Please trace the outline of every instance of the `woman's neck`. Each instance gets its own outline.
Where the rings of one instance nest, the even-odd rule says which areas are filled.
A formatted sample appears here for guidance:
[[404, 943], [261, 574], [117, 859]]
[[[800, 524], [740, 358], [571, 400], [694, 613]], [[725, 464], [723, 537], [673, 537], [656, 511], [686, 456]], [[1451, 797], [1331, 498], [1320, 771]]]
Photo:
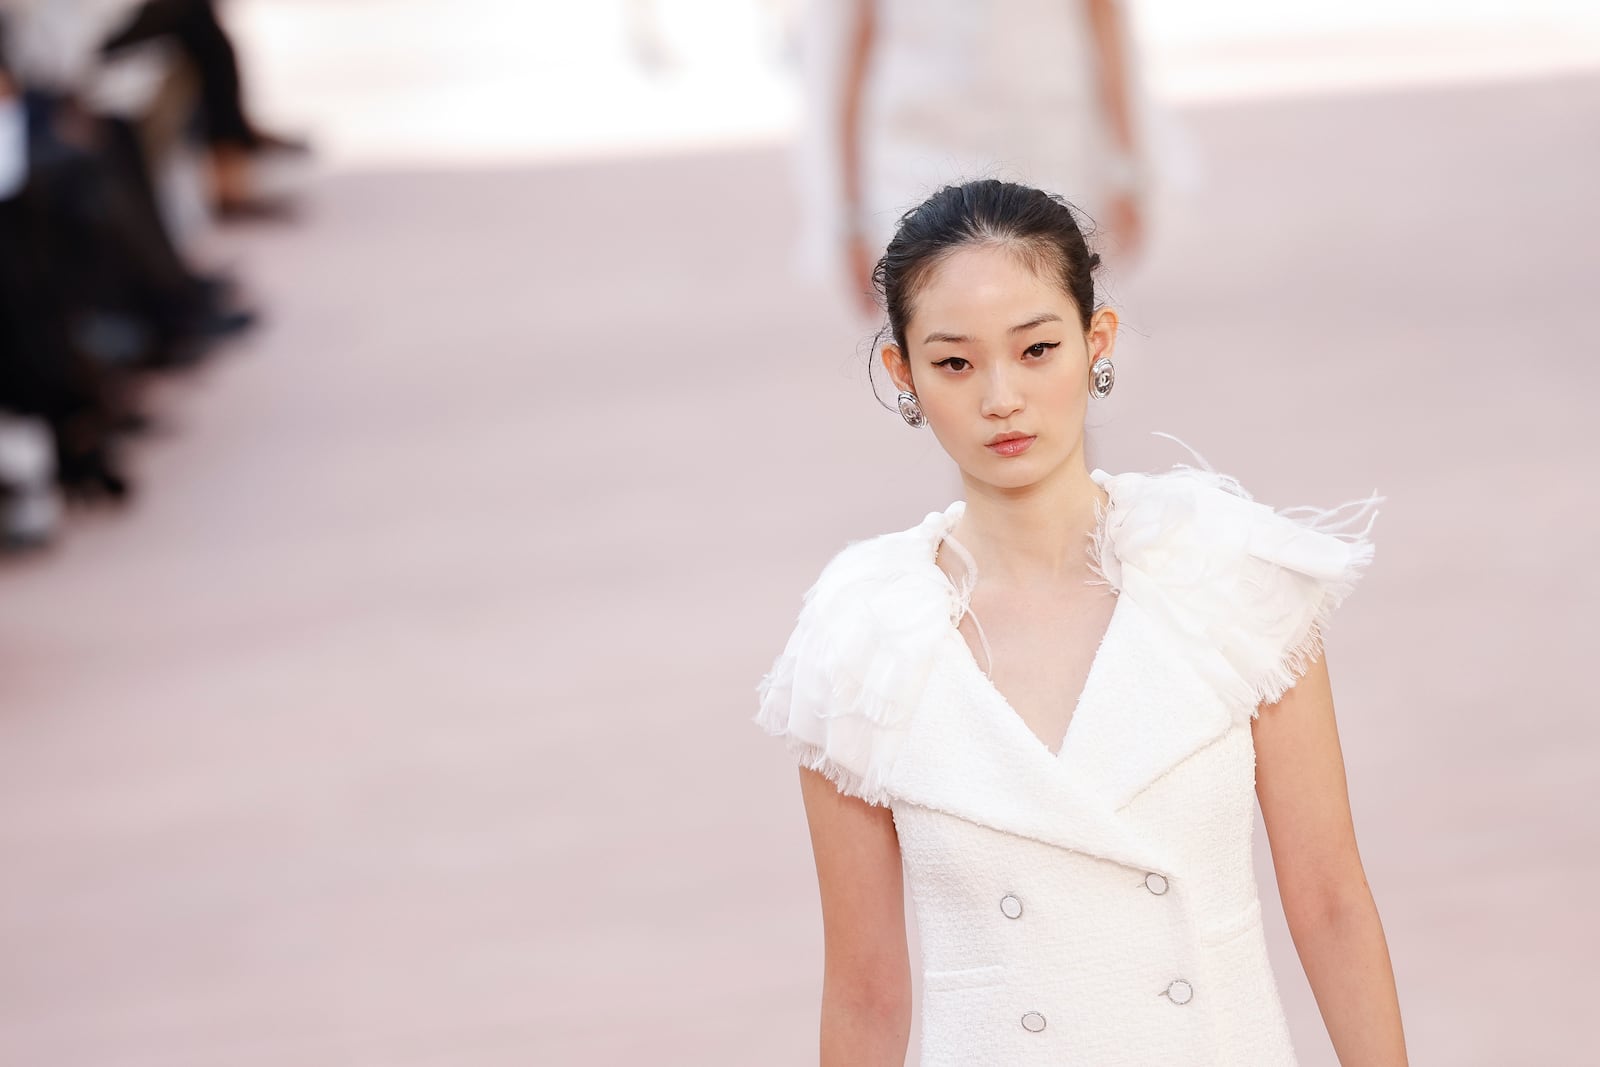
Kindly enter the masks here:
[[1079, 464], [1068, 463], [1060, 475], [1021, 489], [1001, 489], [965, 478], [966, 508], [949, 535], [969, 551], [985, 581], [1021, 584], [1076, 579], [1089, 570], [1091, 535], [1098, 525], [1097, 505], [1101, 514], [1109, 507], [1109, 497]]

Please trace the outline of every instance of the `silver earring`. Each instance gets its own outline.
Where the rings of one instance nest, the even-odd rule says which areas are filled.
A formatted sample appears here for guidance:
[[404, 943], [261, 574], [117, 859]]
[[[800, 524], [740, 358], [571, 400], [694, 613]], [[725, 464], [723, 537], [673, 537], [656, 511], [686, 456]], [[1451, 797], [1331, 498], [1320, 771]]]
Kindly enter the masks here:
[[926, 418], [916, 397], [911, 393], [902, 391], [898, 395], [899, 412], [906, 423], [913, 427], [923, 427], [926, 423]]
[[1091, 392], [1094, 397], [1103, 399], [1109, 395], [1112, 390], [1115, 378], [1114, 367], [1110, 359], [1103, 356], [1096, 359], [1091, 366]]

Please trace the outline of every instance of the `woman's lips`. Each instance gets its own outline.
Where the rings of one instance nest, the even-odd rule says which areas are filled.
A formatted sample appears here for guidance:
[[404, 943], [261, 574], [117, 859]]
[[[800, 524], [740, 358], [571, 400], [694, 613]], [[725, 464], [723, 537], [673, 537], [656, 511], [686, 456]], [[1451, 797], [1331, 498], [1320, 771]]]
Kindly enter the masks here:
[[986, 446], [990, 450], [1002, 456], [1012, 456], [1019, 455], [1028, 450], [1035, 439], [1035, 436], [1027, 436], [1007, 440]]

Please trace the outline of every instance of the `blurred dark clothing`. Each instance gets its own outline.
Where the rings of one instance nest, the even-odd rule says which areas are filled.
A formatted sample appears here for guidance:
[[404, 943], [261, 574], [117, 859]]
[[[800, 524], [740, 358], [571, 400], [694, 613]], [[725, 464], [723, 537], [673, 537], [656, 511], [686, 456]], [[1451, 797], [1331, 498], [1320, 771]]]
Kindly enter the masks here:
[[43, 419], [55, 440], [55, 476], [69, 494], [123, 496], [129, 489], [117, 458], [119, 438], [144, 425], [133, 399], [139, 372], [190, 365], [205, 356], [214, 340], [250, 325], [252, 314], [230, 307], [227, 282], [195, 272], [175, 244], [165, 222], [138, 126], [128, 118], [90, 113], [68, 92], [16, 84], [4, 65], [3, 23], [0, 19], [0, 96], [22, 107], [25, 136], [7, 149], [25, 154], [25, 181], [0, 202], [0, 410]]
[[67, 490], [122, 496], [128, 489], [115, 457], [115, 437], [120, 420], [129, 413], [117, 372], [97, 363], [72, 337], [72, 284], [58, 255], [50, 218], [26, 189], [22, 195], [0, 202], [0, 409], [42, 417], [49, 425], [55, 441], [58, 478]]
[[[26, 199], [51, 230], [52, 275], [70, 281], [75, 307], [123, 315], [142, 323], [150, 337], [145, 351], [120, 357], [167, 363], [172, 357], [171, 349], [196, 332], [206, 332], [214, 289], [188, 268], [166, 230], [137, 130], [124, 118], [70, 114], [73, 104], [62, 97], [28, 93], [30, 176]], [[88, 136], [76, 137], [62, 133], [63, 126], [83, 126]]]
[[[24, 109], [26, 134], [18, 144], [6, 144], [6, 152], [24, 152], [27, 169], [23, 187], [0, 199], [0, 410], [39, 418], [48, 426], [56, 454], [54, 475], [68, 491], [124, 495], [127, 486], [114, 457], [114, 439], [118, 422], [127, 415], [115, 373], [101, 366], [73, 339], [73, 304], [78, 283], [58, 241], [58, 219], [49, 202], [50, 175], [73, 169], [38, 124], [49, 120], [47, 101], [19, 91], [5, 62], [4, 21], [0, 18], [0, 99]], [[93, 193], [78, 176], [66, 175], [68, 199]], [[3, 485], [2, 492], [37, 491], [39, 487]], [[13, 532], [0, 529], [0, 538]]]
[[246, 117], [242, 99], [242, 84], [235, 48], [218, 20], [212, 0], [148, 0], [135, 13], [130, 22], [111, 35], [100, 49], [107, 56], [130, 46], [166, 36], [174, 40], [190, 62], [198, 78], [200, 97], [196, 119], [201, 138], [210, 145], [229, 145], [251, 150], [261, 147], [262, 138]]

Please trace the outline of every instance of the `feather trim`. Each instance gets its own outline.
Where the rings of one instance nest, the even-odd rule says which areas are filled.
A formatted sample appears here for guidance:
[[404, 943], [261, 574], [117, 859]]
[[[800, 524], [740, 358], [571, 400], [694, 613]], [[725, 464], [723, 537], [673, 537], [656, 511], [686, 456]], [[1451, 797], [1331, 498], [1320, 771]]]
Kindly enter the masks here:
[[[1233, 708], [1241, 723], [1283, 696], [1319, 656], [1330, 620], [1374, 555], [1369, 535], [1382, 497], [1373, 495], [1325, 509], [1304, 505], [1276, 510], [1253, 499], [1236, 478], [1215, 470], [1190, 448], [1198, 463], [1155, 473], [1090, 474], [1108, 492], [1109, 506], [1097, 504], [1089, 549], [1090, 567], [1101, 582], [1134, 599], [1173, 635], [1174, 646]], [[973, 589], [969, 574], [954, 582], [934, 562], [938, 547], [965, 510], [959, 501], [910, 529], [851, 543], [834, 556], [805, 594], [790, 640], [756, 687], [761, 702], [754, 720], [769, 734], [783, 737], [800, 764], [825, 775], [841, 792], [880, 805], [889, 803], [888, 784], [926, 688], [934, 660], [959, 623]]]
[[1383, 497], [1374, 494], [1329, 508], [1299, 506], [1276, 509], [1255, 500], [1236, 478], [1216, 470], [1189, 446], [1166, 434], [1190, 451], [1201, 465], [1176, 464], [1168, 471], [1111, 476], [1097, 469], [1092, 475], [1111, 495], [1111, 507], [1097, 510], [1100, 521], [1091, 539], [1091, 565], [1100, 579], [1120, 591], [1126, 587], [1186, 639], [1197, 667], [1245, 717], [1280, 699], [1323, 653], [1324, 637], [1334, 612], [1347, 597], [1374, 556], [1370, 533]]
[[960, 605], [961, 594], [932, 561], [939, 539], [959, 514], [959, 506], [930, 514], [916, 527], [849, 544], [832, 558], [806, 593], [793, 631], [782, 653], [756, 687], [761, 703], [754, 720], [769, 734], [783, 737], [802, 765], [825, 774], [842, 792], [878, 805], [888, 802], [885, 787], [927, 683], [936, 654]]
[[[1369, 535], [1384, 497], [1373, 494], [1326, 509], [1304, 506], [1274, 511], [1275, 521], [1256, 528], [1249, 547], [1254, 566], [1247, 587], [1261, 605], [1274, 603], [1280, 586], [1293, 582], [1294, 593], [1276, 616], [1268, 614], [1269, 632], [1278, 642], [1271, 657], [1259, 666], [1246, 666], [1254, 680], [1253, 700], [1259, 705], [1276, 703], [1324, 653], [1324, 637], [1334, 612], [1346, 600], [1374, 557], [1374, 548]], [[1365, 523], [1359, 531], [1348, 528], [1365, 517]]]

